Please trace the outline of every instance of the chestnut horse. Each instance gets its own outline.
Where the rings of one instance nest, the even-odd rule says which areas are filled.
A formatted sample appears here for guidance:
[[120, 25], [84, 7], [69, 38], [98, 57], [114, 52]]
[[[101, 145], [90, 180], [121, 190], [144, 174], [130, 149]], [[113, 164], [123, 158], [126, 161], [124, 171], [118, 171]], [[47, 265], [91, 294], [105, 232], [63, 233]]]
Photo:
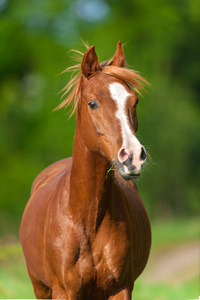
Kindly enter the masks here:
[[148, 259], [151, 242], [151, 231], [148, 217], [134, 181], [141, 174], [141, 168], [146, 159], [146, 151], [135, 136], [138, 126], [136, 111], [136, 106], [138, 102], [138, 95], [146, 82], [137, 72], [124, 67], [125, 61], [122, 45], [118, 42], [116, 53], [112, 59], [99, 64], [94, 45], [88, 48], [82, 59], [80, 72], [71, 81], [66, 87], [66, 93], [71, 92], [60, 106], [65, 106], [72, 102], [77, 116], [72, 158], [67, 158], [57, 162], [43, 170], [34, 181], [30, 198], [23, 215], [20, 231], [21, 241], [27, 265], [28, 272], [37, 298], [45, 299], [49, 298], [58, 299], [131, 299], [134, 282], [144, 269]]

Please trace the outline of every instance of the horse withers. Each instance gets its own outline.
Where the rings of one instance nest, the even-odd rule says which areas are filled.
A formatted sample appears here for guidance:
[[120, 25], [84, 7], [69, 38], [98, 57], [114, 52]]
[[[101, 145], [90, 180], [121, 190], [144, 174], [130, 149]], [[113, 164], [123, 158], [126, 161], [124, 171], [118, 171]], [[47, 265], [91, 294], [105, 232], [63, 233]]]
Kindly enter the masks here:
[[82, 59], [79, 73], [69, 83], [66, 87], [67, 98], [61, 103], [59, 107], [68, 106], [72, 101], [76, 112], [76, 129], [73, 146], [73, 156], [57, 162], [48, 167], [39, 174], [33, 184], [30, 198], [23, 215], [20, 231], [21, 241], [29, 275], [37, 298], [42, 299], [113, 299], [131, 299], [132, 290], [136, 279], [142, 272], [148, 260], [151, 242], [151, 233], [149, 220], [135, 183], [134, 179], [140, 175], [142, 166], [146, 160], [146, 150], [135, 136], [138, 126], [136, 108], [138, 101], [138, 95], [147, 82], [136, 72], [124, 67], [125, 61], [122, 45], [118, 42], [116, 53], [112, 59], [99, 64], [94, 45], [88, 48]]

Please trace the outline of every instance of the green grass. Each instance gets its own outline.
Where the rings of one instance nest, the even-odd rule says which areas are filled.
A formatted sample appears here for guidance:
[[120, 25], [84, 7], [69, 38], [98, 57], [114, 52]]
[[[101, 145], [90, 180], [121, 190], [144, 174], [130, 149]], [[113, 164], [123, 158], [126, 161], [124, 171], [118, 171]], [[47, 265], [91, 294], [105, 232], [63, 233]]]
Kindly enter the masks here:
[[[4, 250], [3, 255], [4, 260], [2, 262], [2, 250], [0, 256], [0, 299], [28, 299], [35, 298], [30, 280], [27, 273], [26, 268], [25, 261], [22, 254], [22, 251], [20, 251], [20, 246], [19, 244], [14, 247], [11, 246], [11, 252], [9, 249], [9, 253], [6, 258]], [[17, 251], [14, 254], [14, 248]]]
[[163, 283], [147, 284], [144, 282], [138, 280], [138, 282], [136, 281], [134, 290], [133, 295], [133, 300], [183, 300], [198, 299], [199, 295], [199, 278], [195, 278], [192, 280], [188, 281], [188, 282], [176, 285], [165, 284]]
[[[33, 299], [35, 298], [30, 280], [27, 273], [25, 262], [20, 244], [18, 239], [12, 237], [6, 238], [5, 231], [0, 240], [0, 299]], [[158, 282], [150, 283], [146, 281], [145, 276], [141, 276], [135, 283], [133, 295], [133, 300], [179, 300], [198, 299], [199, 295], [199, 279], [195, 276], [188, 281], [176, 284], [170, 284]], [[199, 239], [199, 220], [181, 220], [173, 221], [154, 223], [152, 224], [153, 242], [152, 253], [155, 253], [161, 249], [164, 249], [178, 245], [193, 242]]]
[[179, 244], [192, 242], [199, 239], [200, 237], [200, 228], [199, 219], [195, 218], [196, 219], [189, 219], [187, 220], [183, 219], [163, 221], [156, 222], [151, 224], [152, 230], [152, 250], [156, 249], [157, 250], [163, 247], [170, 245], [174, 246]]

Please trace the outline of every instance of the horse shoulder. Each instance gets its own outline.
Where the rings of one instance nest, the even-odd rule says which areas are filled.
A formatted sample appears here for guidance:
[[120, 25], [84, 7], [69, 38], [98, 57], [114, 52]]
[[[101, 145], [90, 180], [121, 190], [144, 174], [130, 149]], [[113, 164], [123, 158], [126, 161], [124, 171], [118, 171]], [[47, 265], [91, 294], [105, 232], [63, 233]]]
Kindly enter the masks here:
[[[45, 251], [45, 247], [44, 238], [46, 234], [46, 226], [50, 217], [51, 219], [52, 210], [59, 204], [54, 200], [57, 199], [56, 194], [59, 189], [58, 186], [64, 182], [66, 183], [66, 190], [67, 190], [69, 183], [70, 172], [72, 159], [68, 158], [57, 162], [48, 167], [41, 172], [36, 178], [33, 184], [32, 189], [31, 196], [28, 202], [25, 210], [23, 215], [20, 230], [20, 236], [22, 245], [28, 266], [35, 274], [39, 273], [43, 274], [42, 277], [46, 277], [43, 273], [44, 267], [43, 265], [45, 261], [44, 256]], [[51, 206], [54, 201], [54, 207]]]
[[135, 275], [135, 279], [141, 274], [146, 265], [149, 255], [151, 244], [151, 229], [149, 219], [145, 208], [141, 198], [140, 197], [138, 191], [137, 186], [134, 181], [132, 182], [128, 182], [121, 186], [122, 189], [125, 195], [126, 200], [129, 213], [132, 224], [131, 228], [132, 232], [133, 250], [133, 263], [135, 271], [134, 270]]

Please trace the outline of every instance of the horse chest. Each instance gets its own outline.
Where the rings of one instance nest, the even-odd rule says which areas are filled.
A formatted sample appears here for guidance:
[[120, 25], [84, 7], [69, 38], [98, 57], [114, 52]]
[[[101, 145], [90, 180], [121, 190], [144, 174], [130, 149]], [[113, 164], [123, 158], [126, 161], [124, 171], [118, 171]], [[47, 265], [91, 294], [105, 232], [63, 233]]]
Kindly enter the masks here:
[[97, 271], [97, 278], [106, 282], [109, 281], [120, 281], [124, 275], [127, 270], [127, 264], [129, 260], [130, 256], [130, 242], [126, 230], [125, 225], [122, 223], [107, 229], [109, 228], [102, 228], [102, 232], [99, 232], [99, 237], [97, 234], [96, 240], [93, 247], [93, 254], [92, 252], [95, 267]]
[[[68, 285], [77, 285], [77, 289], [80, 284], [84, 286], [90, 284], [106, 289], [111, 286], [120, 285], [129, 270], [131, 253], [130, 252], [130, 243], [127, 235], [125, 223], [121, 223], [109, 227], [104, 223], [99, 229], [95, 237], [94, 238], [86, 237], [83, 239], [74, 243], [74, 247], [69, 251], [67, 246], [65, 252], [62, 252], [62, 261], [65, 261], [65, 265], [60, 264], [64, 270], [62, 278], [66, 283]], [[62, 243], [66, 243], [66, 241]]]
[[[103, 290], [107, 290], [111, 287], [123, 285], [123, 282], [127, 276], [131, 274], [131, 259], [132, 255], [131, 250], [132, 249], [131, 244], [130, 225], [128, 221], [127, 222], [128, 216], [126, 218], [119, 217], [119, 211], [117, 215], [119, 220], [114, 219], [108, 212], [105, 216], [97, 230], [96, 231], [94, 226], [87, 227], [82, 223], [76, 226], [69, 220], [64, 215], [59, 217], [60, 224], [55, 223], [55, 218], [52, 218], [53, 222], [49, 227], [50, 227], [48, 243], [47, 247], [49, 264], [59, 280], [64, 285], [70, 286], [78, 292], [81, 287], [90, 285], [102, 288]], [[55, 232], [51, 229], [56, 227], [56, 236], [53, 237], [52, 232]], [[52, 259], [56, 257], [58, 260]]]
[[80, 250], [79, 257], [73, 269], [78, 274], [77, 278], [79, 278], [83, 285], [90, 283], [105, 290], [112, 286], [120, 285], [123, 281], [129, 271], [131, 253], [130, 252], [130, 243], [128, 238], [126, 232], [124, 224], [117, 224], [119, 225], [108, 228], [106, 226], [102, 226], [98, 231], [96, 235], [93, 239], [89, 240], [81, 245], [80, 243]]

